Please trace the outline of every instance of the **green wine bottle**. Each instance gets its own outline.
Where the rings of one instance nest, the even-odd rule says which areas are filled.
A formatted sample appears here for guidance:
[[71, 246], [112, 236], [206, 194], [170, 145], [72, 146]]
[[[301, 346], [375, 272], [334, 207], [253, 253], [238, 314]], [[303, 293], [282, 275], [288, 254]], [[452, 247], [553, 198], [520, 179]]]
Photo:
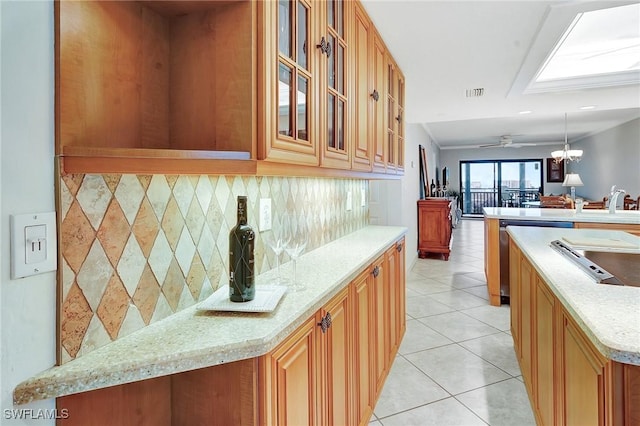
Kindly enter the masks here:
[[251, 227], [247, 224], [247, 196], [238, 196], [237, 201], [237, 223], [235, 227], [231, 229], [229, 236], [229, 265], [230, 269], [229, 284], [229, 288], [230, 300], [234, 302], [246, 302], [254, 299], [255, 295], [254, 274], [254, 248], [255, 234]]

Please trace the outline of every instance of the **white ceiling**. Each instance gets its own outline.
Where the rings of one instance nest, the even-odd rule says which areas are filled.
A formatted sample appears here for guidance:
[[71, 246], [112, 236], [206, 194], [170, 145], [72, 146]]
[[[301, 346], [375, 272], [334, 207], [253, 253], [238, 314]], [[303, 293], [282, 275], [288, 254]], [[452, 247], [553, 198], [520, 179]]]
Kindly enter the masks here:
[[[499, 141], [501, 135], [511, 135], [514, 143], [558, 144], [564, 141], [565, 127], [564, 117], [567, 112], [569, 142], [640, 117], [640, 84], [610, 87], [576, 89], [523, 95], [524, 90], [578, 11], [639, 2], [635, 1], [540, 1], [518, 0], [499, 1], [415, 0], [361, 0], [405, 76], [406, 82], [406, 122], [422, 123], [440, 148], [470, 147]], [[466, 98], [465, 90], [484, 87], [484, 97]], [[596, 110], [583, 111], [578, 108], [595, 104]], [[532, 110], [532, 114], [520, 115], [522, 110]]]

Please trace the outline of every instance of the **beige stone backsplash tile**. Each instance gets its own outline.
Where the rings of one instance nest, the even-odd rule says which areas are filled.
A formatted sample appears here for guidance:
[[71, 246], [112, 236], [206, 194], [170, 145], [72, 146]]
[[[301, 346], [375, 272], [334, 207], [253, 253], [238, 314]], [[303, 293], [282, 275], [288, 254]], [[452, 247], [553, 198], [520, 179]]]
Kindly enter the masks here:
[[109, 174], [103, 174], [102, 176], [105, 183], [109, 189], [114, 194], [116, 190], [118, 185], [119, 184], [121, 179], [128, 176], [134, 176], [132, 175], [131, 175]]
[[75, 358], [80, 348], [83, 339], [92, 317], [93, 313], [81, 290], [75, 282], [70, 289], [68, 295], [64, 300], [61, 307], [60, 312], [64, 319], [61, 323], [60, 336], [60, 343], [66, 350], [70, 357]]
[[150, 185], [151, 180], [153, 176], [154, 175], [137, 175], [137, 177], [141, 184], [145, 192], [147, 191]]
[[125, 246], [129, 238], [131, 229], [123, 213], [117, 200], [113, 199], [108, 208], [96, 235], [112, 265], [115, 266], [120, 259]]
[[62, 286], [61, 300], [64, 300], [67, 296], [72, 285], [75, 281], [75, 274], [64, 257], [61, 260], [61, 264], [62, 272], [60, 276], [61, 280], [60, 282]]
[[103, 250], [100, 243], [96, 238], [76, 278], [77, 283], [90, 306], [94, 313], [97, 309], [105, 289], [114, 271]]
[[149, 257], [159, 230], [160, 225], [156, 217], [152, 206], [147, 197], [145, 197], [141, 204], [135, 221], [132, 227], [132, 231], [136, 238], [145, 257]]
[[153, 314], [151, 319], [151, 323], [159, 321], [171, 315], [173, 312], [166, 299], [166, 298], [162, 292], [160, 292], [157, 299]]
[[194, 197], [185, 218], [185, 224], [188, 231], [191, 236], [194, 243], [197, 244], [199, 241], [201, 232], [205, 222], [204, 214], [201, 208], [200, 204], [195, 197]]
[[173, 312], [176, 312], [178, 307], [182, 291], [185, 285], [185, 279], [175, 258], [172, 258], [164, 281], [162, 285], [162, 290]]
[[194, 188], [188, 176], [180, 176], [177, 180], [173, 188], [173, 192], [174, 198], [181, 213], [182, 217], [186, 217], [188, 212], [189, 207], [193, 199], [195, 192]]
[[208, 176], [202, 174], [198, 180], [195, 191], [197, 200], [201, 208], [201, 212], [207, 212], [210, 204], [213, 197], [213, 187], [210, 180]]
[[77, 273], [80, 269], [95, 239], [95, 233], [78, 202], [74, 201], [65, 217], [62, 221], [60, 232], [60, 243], [62, 253], [71, 268]]
[[108, 284], [96, 313], [103, 325], [106, 331], [112, 340], [116, 339], [125, 316], [131, 301], [130, 297], [122, 282], [116, 273], [113, 275]]
[[147, 197], [152, 207], [158, 221], [161, 222], [168, 203], [171, 196], [171, 189], [169, 186], [165, 177], [161, 175], [154, 175], [151, 179], [147, 193]]
[[163, 230], [160, 230], [157, 235], [156, 239], [148, 259], [149, 264], [158, 282], [163, 283], [165, 279], [170, 263], [173, 257], [173, 253], [166, 238]]
[[367, 182], [345, 179], [234, 176], [122, 175], [72, 175], [61, 178], [60, 205], [64, 204], [60, 234], [62, 258], [60, 318], [62, 328], [59, 357], [62, 362], [66, 362], [99, 346], [168, 316], [209, 296], [220, 286], [228, 285], [228, 232], [236, 223], [237, 195], [247, 195], [249, 199], [248, 222], [256, 230], [255, 253], [255, 272], [259, 274], [275, 268], [275, 256], [264, 243], [258, 225], [260, 198], [271, 198], [274, 225], [285, 212], [305, 213], [309, 217], [311, 229], [308, 251], [368, 224], [368, 210], [355, 201], [353, 211], [346, 213], [344, 204], [346, 190], [352, 190], [356, 201], [361, 187], [367, 188]]
[[184, 226], [184, 219], [180, 212], [177, 202], [173, 196], [169, 200], [161, 225], [168, 242], [172, 250], [175, 250]]
[[204, 280], [206, 276], [206, 272], [200, 256], [197, 253], [193, 258], [187, 275], [186, 282], [189, 289], [194, 300], [198, 300], [200, 295]]
[[94, 315], [91, 320], [83, 339], [79, 352], [76, 356], [81, 356], [112, 341], [112, 339], [106, 330], [100, 319]]
[[119, 203], [129, 224], [133, 224], [139, 209], [141, 202], [145, 195], [144, 190], [140, 182], [135, 175], [123, 175], [119, 183], [115, 192], [115, 196]]
[[143, 328], [145, 324], [142, 318], [138, 309], [134, 304], [130, 304], [126, 313], [125, 318], [119, 331], [118, 338], [121, 338]]
[[112, 194], [101, 175], [85, 175], [84, 179], [76, 196], [77, 200], [80, 204], [84, 213], [95, 230], [97, 230], [103, 218], [107, 208], [111, 200]]
[[146, 260], [142, 251], [133, 233], [129, 238], [117, 266], [117, 272], [125, 287], [129, 295], [133, 296], [141, 277], [143, 271], [146, 264]]
[[160, 292], [160, 287], [151, 270], [145, 263], [145, 267], [137, 288], [132, 299], [134, 303], [138, 308], [141, 316], [145, 324], [148, 325], [151, 321], [158, 299]]
[[186, 226], [183, 230], [175, 250], [175, 257], [179, 265], [184, 276], [187, 275], [196, 250], [195, 244]]
[[81, 174], [70, 174], [62, 177], [61, 179], [63, 184], [69, 191], [71, 195], [75, 197], [79, 189], [83, 179], [85, 175]]
[[62, 181], [60, 185], [60, 217], [66, 217], [66, 216], [71, 205], [75, 199], [73, 195], [64, 181]]

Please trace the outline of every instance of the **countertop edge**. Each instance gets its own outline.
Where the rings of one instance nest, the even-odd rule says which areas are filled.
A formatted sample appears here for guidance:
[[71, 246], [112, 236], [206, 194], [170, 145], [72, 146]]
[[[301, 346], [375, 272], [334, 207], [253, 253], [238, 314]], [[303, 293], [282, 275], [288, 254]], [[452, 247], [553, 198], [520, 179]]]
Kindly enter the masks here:
[[[160, 336], [164, 327], [178, 328], [187, 324], [197, 326], [206, 315], [195, 315], [196, 305], [187, 308], [163, 320], [148, 326], [79, 358], [59, 366], [54, 366], [18, 384], [13, 391], [13, 404], [22, 405], [33, 401], [54, 398], [144, 380], [155, 378], [261, 356], [271, 351], [302, 323], [345, 287], [372, 262], [384, 253], [388, 247], [406, 235], [408, 228], [396, 226], [369, 226], [359, 229], [300, 257], [298, 264], [299, 270], [323, 258], [323, 248], [327, 256], [342, 243], [351, 248], [355, 240], [360, 239], [367, 253], [361, 256], [354, 254], [359, 259], [351, 259], [355, 265], [344, 270], [330, 271], [333, 281], [312, 292], [313, 298], [299, 308], [290, 306], [296, 302], [291, 301], [284, 307], [279, 305], [275, 312], [280, 311], [285, 317], [281, 319], [265, 316], [265, 321], [284, 321], [272, 329], [247, 340], [238, 339], [232, 344], [203, 346], [193, 350], [178, 351], [159, 359], [153, 359], [148, 354], [142, 359], [118, 359], [116, 351], [126, 349], [128, 344], [136, 349], [135, 339], [139, 335], [151, 340]], [[77, 370], [74, 366], [86, 362], [89, 356], [99, 359], [102, 354], [106, 360], [114, 356], [117, 360], [95, 369], [81, 368]], [[261, 317], [241, 314], [227, 321], [249, 322]], [[379, 233], [379, 237], [372, 237], [371, 233]], [[261, 281], [259, 275], [256, 282]], [[370, 240], [375, 240], [374, 246]], [[287, 304], [284, 299], [281, 304]]]
[[[640, 297], [640, 288], [609, 286], [602, 284], [598, 284], [576, 266], [556, 253], [547, 244], [543, 247], [531, 245], [532, 236], [525, 234], [542, 233], [550, 233], [549, 229], [553, 229], [554, 233], [574, 232], [574, 231], [592, 234], [599, 233], [610, 236], [612, 232], [623, 232], [618, 231], [563, 229], [519, 227], [510, 227], [506, 230], [518, 245], [521, 251], [576, 323], [602, 355], [614, 361], [627, 364], [640, 365], [640, 339], [635, 347], [631, 347], [628, 342], [620, 340], [617, 336], [605, 334], [605, 330], [612, 330], [610, 326], [604, 323], [605, 319], [595, 313], [603, 314], [607, 307], [604, 298], [599, 299], [598, 310], [589, 312], [594, 306], [589, 306], [588, 298], [581, 295], [586, 287], [590, 286], [591, 291], [602, 293], [625, 292], [617, 297], [624, 298], [625, 294]], [[546, 259], [541, 263], [542, 257], [546, 255], [542, 250], [548, 250], [551, 255], [560, 257], [553, 260]], [[617, 332], [627, 337], [625, 329]], [[562, 266], [558, 268], [558, 261]], [[636, 336], [640, 334], [636, 329]]]
[[492, 207], [485, 207], [483, 210], [484, 217], [491, 219], [532, 220], [561, 221], [567, 221], [577, 223], [608, 223], [636, 225], [640, 225], [640, 211], [624, 210], [619, 210], [613, 214], [609, 214], [607, 210], [585, 210], [581, 213], [576, 213], [576, 209], [556, 209], [534, 208], [514, 208]]

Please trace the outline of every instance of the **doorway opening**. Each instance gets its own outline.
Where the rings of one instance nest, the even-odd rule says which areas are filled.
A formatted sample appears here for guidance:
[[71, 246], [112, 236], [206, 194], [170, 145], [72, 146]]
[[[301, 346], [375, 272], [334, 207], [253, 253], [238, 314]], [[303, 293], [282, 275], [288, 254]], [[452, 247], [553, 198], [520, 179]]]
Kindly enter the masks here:
[[483, 216], [483, 207], [528, 207], [534, 205], [539, 199], [539, 194], [544, 193], [543, 182], [543, 159], [518, 160], [477, 160], [460, 162], [460, 191], [462, 211], [464, 216]]

